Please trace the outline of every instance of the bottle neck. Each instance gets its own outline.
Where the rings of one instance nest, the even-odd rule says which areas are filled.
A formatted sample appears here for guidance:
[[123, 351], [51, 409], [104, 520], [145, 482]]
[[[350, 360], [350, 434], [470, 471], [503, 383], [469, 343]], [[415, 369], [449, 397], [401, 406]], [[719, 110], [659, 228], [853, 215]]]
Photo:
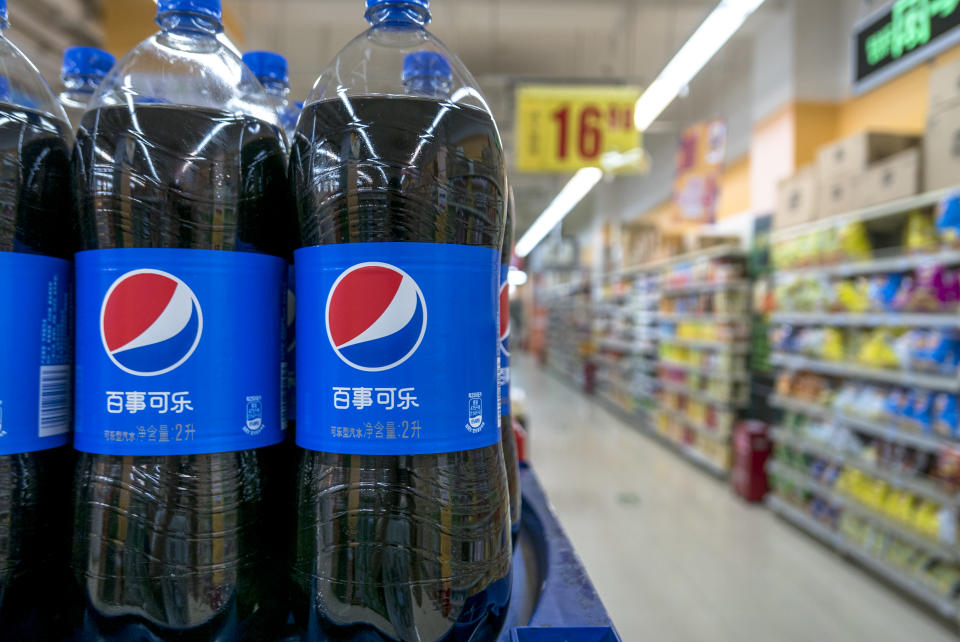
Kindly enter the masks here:
[[425, 75], [423, 76], [416, 76], [407, 80], [404, 85], [405, 90], [408, 95], [414, 95], [431, 97], [448, 98], [451, 92], [451, 83], [449, 79], [435, 76]]
[[63, 84], [67, 91], [73, 93], [85, 93], [92, 94], [97, 88], [102, 80], [101, 76], [81, 75], [71, 76], [63, 78]]
[[223, 30], [222, 23], [212, 18], [192, 13], [184, 13], [172, 12], [159, 15], [156, 20], [164, 32], [171, 33], [209, 36], [214, 37]]
[[289, 87], [286, 83], [272, 79], [266, 78], [259, 78], [260, 81], [268, 95], [273, 98], [281, 100], [285, 99], [289, 91]]
[[404, 3], [379, 5], [368, 9], [365, 16], [373, 27], [408, 28], [422, 28], [430, 21], [430, 14], [425, 8]]

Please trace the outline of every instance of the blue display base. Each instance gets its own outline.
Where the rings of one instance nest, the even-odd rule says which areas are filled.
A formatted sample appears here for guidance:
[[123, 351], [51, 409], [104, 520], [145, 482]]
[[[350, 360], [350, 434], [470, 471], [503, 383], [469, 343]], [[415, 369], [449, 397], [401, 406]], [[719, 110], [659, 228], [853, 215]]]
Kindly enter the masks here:
[[513, 562], [513, 593], [504, 628], [498, 640], [504, 642], [619, 642], [619, 637], [580, 559], [566, 535], [533, 470], [524, 466], [520, 472], [523, 503], [521, 526]]

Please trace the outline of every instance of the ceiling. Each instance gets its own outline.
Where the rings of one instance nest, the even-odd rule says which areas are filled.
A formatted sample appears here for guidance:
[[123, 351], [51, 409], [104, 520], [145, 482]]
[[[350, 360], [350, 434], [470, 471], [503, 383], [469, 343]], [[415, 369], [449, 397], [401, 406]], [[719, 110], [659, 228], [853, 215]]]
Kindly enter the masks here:
[[[508, 151], [512, 149], [513, 90], [516, 83], [526, 81], [627, 83], [646, 86], [717, 3], [711, 0], [433, 0], [430, 30], [460, 57], [477, 78], [495, 113]], [[245, 27], [244, 47], [275, 50], [289, 58], [292, 95], [303, 100], [317, 75], [349, 40], [366, 28], [361, 0], [224, 0], [233, 6]], [[517, 195], [518, 235], [529, 226], [568, 179], [569, 175], [520, 175], [512, 171], [511, 180]]]

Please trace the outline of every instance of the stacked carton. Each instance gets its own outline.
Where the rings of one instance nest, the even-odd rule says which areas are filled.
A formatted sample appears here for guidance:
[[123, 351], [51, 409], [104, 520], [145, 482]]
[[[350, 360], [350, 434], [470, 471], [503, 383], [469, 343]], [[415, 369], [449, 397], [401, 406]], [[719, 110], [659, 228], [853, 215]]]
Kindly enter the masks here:
[[777, 229], [791, 226], [910, 196], [919, 192], [921, 183], [921, 156], [918, 136], [878, 132], [863, 132], [822, 147], [819, 151], [816, 163], [800, 169], [795, 175], [780, 182], [774, 224]]
[[919, 191], [920, 175], [919, 137], [906, 135], [875, 132], [863, 132], [823, 147], [818, 151], [817, 169], [820, 183], [819, 200], [820, 216], [825, 217], [851, 211], [856, 209], [913, 195]]
[[935, 190], [960, 185], [960, 60], [933, 68], [930, 79], [929, 113], [924, 144], [925, 181], [927, 190]]

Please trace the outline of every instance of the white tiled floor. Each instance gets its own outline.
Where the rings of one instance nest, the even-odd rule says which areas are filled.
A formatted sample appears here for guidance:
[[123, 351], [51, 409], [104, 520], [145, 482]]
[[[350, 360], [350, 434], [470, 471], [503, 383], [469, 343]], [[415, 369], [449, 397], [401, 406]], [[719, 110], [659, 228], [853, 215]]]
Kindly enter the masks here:
[[691, 641], [913, 641], [956, 640], [956, 636], [932, 615], [782, 521], [765, 508], [740, 502], [724, 485], [630, 427], [550, 372], [537, 367], [527, 355], [515, 355], [513, 381], [527, 393], [526, 407], [530, 422], [530, 459], [624, 640]]

